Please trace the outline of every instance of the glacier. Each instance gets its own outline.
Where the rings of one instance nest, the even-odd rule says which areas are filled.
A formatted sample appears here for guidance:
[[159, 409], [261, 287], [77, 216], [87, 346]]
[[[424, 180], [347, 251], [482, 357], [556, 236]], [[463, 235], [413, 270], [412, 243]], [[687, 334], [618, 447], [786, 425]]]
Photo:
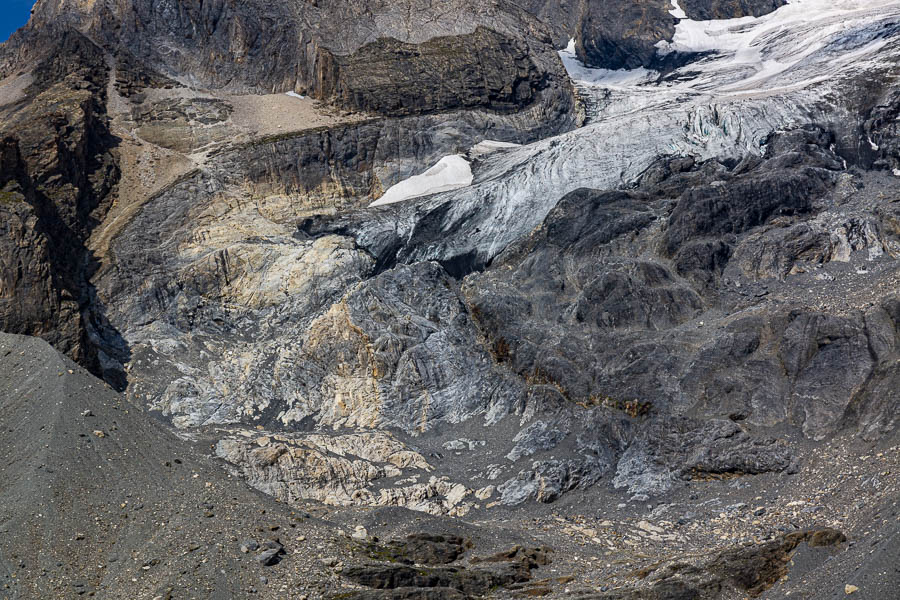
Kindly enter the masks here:
[[442, 228], [425, 236], [418, 234], [400, 253], [402, 260], [454, 260], [461, 256], [476, 256], [474, 263], [487, 264], [513, 242], [539, 225], [561, 197], [578, 188], [611, 189], [631, 186], [654, 161], [664, 156], [690, 156], [700, 161], [716, 157], [735, 160], [765, 153], [765, 141], [772, 132], [812, 123], [847, 134], [854, 109], [834, 100], [862, 74], [891, 68], [900, 57], [900, 4], [884, 0], [797, 0], [766, 16], [708, 22], [680, 21], [672, 46], [660, 50], [699, 53], [696, 60], [664, 76], [653, 78], [642, 72], [628, 74], [587, 69], [575, 59], [570, 47], [561, 54], [588, 114], [584, 127], [486, 158], [473, 168], [473, 185], [432, 195], [400, 207], [394, 218], [369, 220], [359, 226], [357, 241], [376, 251], [388, 237], [412, 238], [419, 214], [441, 213]]

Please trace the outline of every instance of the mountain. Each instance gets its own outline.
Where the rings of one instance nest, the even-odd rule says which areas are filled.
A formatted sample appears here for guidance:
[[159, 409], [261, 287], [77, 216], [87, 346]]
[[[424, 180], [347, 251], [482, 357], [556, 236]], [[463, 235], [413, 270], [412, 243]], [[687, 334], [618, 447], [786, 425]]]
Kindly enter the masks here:
[[[886, 0], [598, 1], [251, 1], [39, 0], [29, 23], [0, 48], [0, 330], [32, 337], [4, 336], [2, 421], [5, 449], [1, 561], [17, 597], [66, 597], [72, 579], [100, 597], [246, 597], [250, 590], [275, 597], [440, 598], [537, 595], [583, 598], [890, 598], [897, 584], [898, 412], [900, 405], [900, 70], [900, 3]], [[285, 530], [265, 567], [240, 545], [269, 540]], [[170, 506], [176, 534], [153, 532]], [[154, 511], [127, 511], [136, 489]], [[129, 527], [92, 526], [126, 518]], [[194, 545], [213, 553], [194, 561]]]

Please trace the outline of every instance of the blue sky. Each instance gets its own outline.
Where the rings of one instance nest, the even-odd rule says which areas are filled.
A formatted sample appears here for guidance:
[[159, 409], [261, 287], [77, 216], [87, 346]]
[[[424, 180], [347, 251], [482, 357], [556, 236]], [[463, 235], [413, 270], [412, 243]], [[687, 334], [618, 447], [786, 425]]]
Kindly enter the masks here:
[[27, 22], [29, 17], [31, 8], [34, 4], [34, 0], [0, 0], [0, 42], [6, 41], [13, 32]]

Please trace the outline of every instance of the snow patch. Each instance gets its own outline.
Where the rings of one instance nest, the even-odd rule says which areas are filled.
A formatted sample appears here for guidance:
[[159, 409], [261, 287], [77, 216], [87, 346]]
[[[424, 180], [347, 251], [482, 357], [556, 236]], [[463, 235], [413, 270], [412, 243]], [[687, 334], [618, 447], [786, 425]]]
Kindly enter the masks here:
[[[751, 17], [710, 21], [697, 21], [688, 19], [686, 14], [681, 11], [684, 15], [676, 26], [676, 30], [672, 42], [661, 41], [657, 45], [660, 55], [666, 55], [673, 52], [696, 53], [714, 51], [729, 51], [748, 50], [752, 39], [755, 35], [755, 30], [748, 26], [759, 19]], [[756, 54], [751, 52], [744, 59], [755, 58]]]
[[443, 158], [435, 165], [419, 175], [414, 176], [398, 183], [387, 190], [383, 196], [371, 204], [370, 207], [382, 206], [446, 191], [462, 188], [471, 185], [474, 179], [469, 161], [462, 155], [451, 155]]
[[680, 6], [678, 0], [670, 0], [673, 6], [673, 10], [669, 11], [672, 16], [679, 19], [687, 19], [688, 17], [684, 10]]
[[307, 97], [302, 95], [301, 95], [293, 91], [290, 91], [286, 93], [287, 96], [300, 99], [304, 99]]
[[593, 86], [618, 87], [639, 85], [656, 79], [659, 76], [657, 72], [645, 68], [613, 70], [590, 68], [578, 59], [576, 53], [575, 39], [571, 38], [567, 47], [559, 52], [560, 57], [566, 70], [573, 81], [586, 85]]

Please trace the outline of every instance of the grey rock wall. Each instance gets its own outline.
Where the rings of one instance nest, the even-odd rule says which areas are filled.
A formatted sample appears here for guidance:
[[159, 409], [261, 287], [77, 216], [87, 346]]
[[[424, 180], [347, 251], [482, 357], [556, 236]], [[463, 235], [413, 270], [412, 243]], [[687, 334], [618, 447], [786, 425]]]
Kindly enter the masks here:
[[679, 0], [680, 5], [690, 19], [697, 20], [704, 20], [738, 18], [749, 16], [758, 17], [769, 13], [786, 4], [785, 0]]
[[2, 223], [0, 285], [0, 330], [42, 337], [101, 376], [104, 372], [97, 343], [92, 338], [103, 317], [100, 310], [91, 307], [91, 258], [85, 246], [88, 235], [109, 208], [119, 175], [116, 157], [112, 152], [115, 141], [108, 128], [105, 103], [106, 68], [99, 47], [74, 31], [59, 39], [43, 38], [49, 53], [34, 69], [31, 85], [20, 103], [6, 107], [0, 130], [0, 184]]
[[426, 0], [310, 3], [224, 2], [149, 2], [144, 0], [100, 1], [77, 6], [52, 0], [42, 0], [35, 8], [31, 29], [71, 26], [145, 64], [146, 81], [168, 85], [157, 73], [188, 85], [243, 92], [266, 93], [299, 91], [350, 109], [390, 115], [417, 114], [474, 107], [504, 110], [520, 109], [537, 101], [541, 90], [549, 86], [567, 88], [567, 78], [553, 47], [550, 31], [539, 19], [509, 1], [491, 4], [461, 0], [449, 3], [433, 3]]

